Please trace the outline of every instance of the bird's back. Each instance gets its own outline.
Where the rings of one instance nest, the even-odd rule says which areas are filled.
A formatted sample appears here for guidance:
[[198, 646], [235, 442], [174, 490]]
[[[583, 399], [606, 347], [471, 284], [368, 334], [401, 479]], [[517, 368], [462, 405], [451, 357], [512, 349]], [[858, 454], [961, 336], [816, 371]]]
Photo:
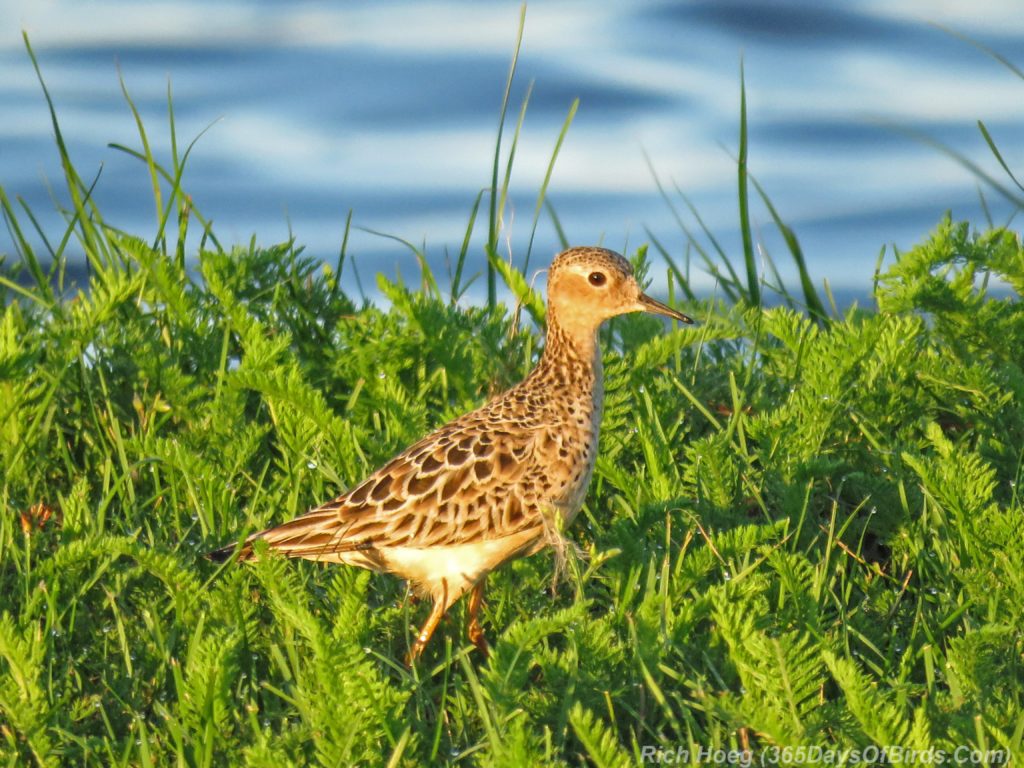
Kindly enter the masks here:
[[378, 570], [396, 570], [387, 551], [479, 544], [509, 538], [532, 545], [546, 536], [556, 511], [568, 522], [578, 510], [592, 468], [597, 431], [589, 389], [585, 395], [573, 394], [537, 375], [535, 374], [476, 410], [463, 415], [415, 443], [349, 491], [291, 521], [253, 535], [249, 540], [265, 539], [270, 547], [290, 556], [351, 564]]

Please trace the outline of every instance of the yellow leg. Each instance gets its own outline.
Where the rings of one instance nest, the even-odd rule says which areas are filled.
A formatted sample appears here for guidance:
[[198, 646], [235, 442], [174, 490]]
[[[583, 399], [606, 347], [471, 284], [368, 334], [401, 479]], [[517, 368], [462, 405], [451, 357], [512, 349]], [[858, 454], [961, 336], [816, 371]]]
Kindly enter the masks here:
[[489, 650], [487, 642], [482, 629], [478, 622], [478, 615], [482, 602], [485, 585], [485, 578], [482, 578], [475, 586], [471, 594], [468, 609], [469, 616], [468, 635], [469, 639], [486, 659], [489, 655]]
[[443, 594], [439, 598], [435, 597], [430, 615], [417, 636], [407, 657], [407, 664], [411, 666], [421, 653], [436, 629], [447, 608], [447, 585], [445, 581]]

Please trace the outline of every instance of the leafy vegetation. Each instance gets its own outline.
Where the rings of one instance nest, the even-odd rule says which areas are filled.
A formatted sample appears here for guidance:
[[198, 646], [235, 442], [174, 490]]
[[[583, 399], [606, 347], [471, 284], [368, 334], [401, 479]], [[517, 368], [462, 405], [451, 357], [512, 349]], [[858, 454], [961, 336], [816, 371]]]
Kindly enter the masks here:
[[[949, 219], [877, 278], [872, 307], [829, 313], [806, 285], [804, 306], [761, 307], [752, 295], [761, 289], [725, 266], [726, 300], [689, 299], [698, 327], [665, 329], [652, 317], [617, 318], [604, 333], [608, 393], [600, 457], [584, 513], [571, 534], [583, 552], [556, 586], [549, 554], [519, 561], [491, 576], [484, 614], [494, 651], [485, 661], [464, 640], [462, 607], [453, 610], [416, 668], [401, 663], [424, 612], [395, 579], [353, 569], [268, 558], [250, 567], [210, 564], [201, 554], [269, 523], [285, 520], [352, 484], [412, 440], [525, 375], [538, 355], [541, 333], [495, 299], [482, 308], [460, 306], [425, 267], [419, 287], [379, 277], [386, 310], [342, 290], [345, 253], [332, 269], [288, 245], [223, 249], [207, 228], [195, 252], [188, 250], [188, 227], [204, 224], [180, 187], [184, 162], [175, 145], [168, 170], [141, 144], [156, 196], [158, 233], [149, 241], [107, 227], [64, 149], [54, 118], [68, 186], [67, 231], [50, 235], [39, 255], [25, 232], [35, 219], [0, 192], [0, 204], [16, 247], [0, 283], [0, 754], [7, 765], [631, 765], [650, 758], [651, 750], [715, 750], [799, 748], [970, 750], [998, 766], [1024, 750], [1024, 509], [1017, 490], [1024, 454], [1024, 250], [1018, 235], [998, 228], [980, 233]], [[544, 306], [521, 270], [491, 257], [491, 274], [540, 323]], [[90, 268], [80, 290], [62, 285], [69, 243], [80, 248]], [[641, 273], [651, 268], [643, 247], [633, 257]], [[808, 752], [771, 752], [784, 764]]]

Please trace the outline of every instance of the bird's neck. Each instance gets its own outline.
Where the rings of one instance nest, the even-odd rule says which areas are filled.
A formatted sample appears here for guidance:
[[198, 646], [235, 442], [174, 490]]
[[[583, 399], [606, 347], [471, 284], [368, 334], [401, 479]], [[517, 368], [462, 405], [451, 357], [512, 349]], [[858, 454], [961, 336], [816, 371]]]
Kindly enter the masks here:
[[547, 331], [544, 350], [535, 373], [553, 386], [566, 387], [585, 396], [591, 396], [600, 392], [602, 373], [601, 356], [596, 327], [577, 327], [560, 323], [558, 317], [549, 310]]

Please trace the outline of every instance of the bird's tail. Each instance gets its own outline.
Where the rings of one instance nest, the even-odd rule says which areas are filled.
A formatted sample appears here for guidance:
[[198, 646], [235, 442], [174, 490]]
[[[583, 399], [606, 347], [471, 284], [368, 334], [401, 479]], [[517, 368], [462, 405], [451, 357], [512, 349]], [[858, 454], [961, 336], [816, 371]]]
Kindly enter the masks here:
[[260, 540], [266, 541], [270, 549], [295, 558], [324, 559], [342, 552], [360, 548], [344, 541], [343, 526], [336, 508], [328, 507], [313, 510], [295, 519], [250, 535], [241, 545], [229, 545], [209, 552], [205, 557], [216, 562], [224, 562], [236, 554], [239, 560], [249, 560], [254, 557], [253, 542]]
[[251, 558], [252, 554], [252, 549], [247, 540], [240, 548], [234, 544], [228, 545], [206, 553], [205, 557], [213, 562], [222, 563], [228, 561], [237, 550], [239, 554], [238, 560], [246, 560]]

